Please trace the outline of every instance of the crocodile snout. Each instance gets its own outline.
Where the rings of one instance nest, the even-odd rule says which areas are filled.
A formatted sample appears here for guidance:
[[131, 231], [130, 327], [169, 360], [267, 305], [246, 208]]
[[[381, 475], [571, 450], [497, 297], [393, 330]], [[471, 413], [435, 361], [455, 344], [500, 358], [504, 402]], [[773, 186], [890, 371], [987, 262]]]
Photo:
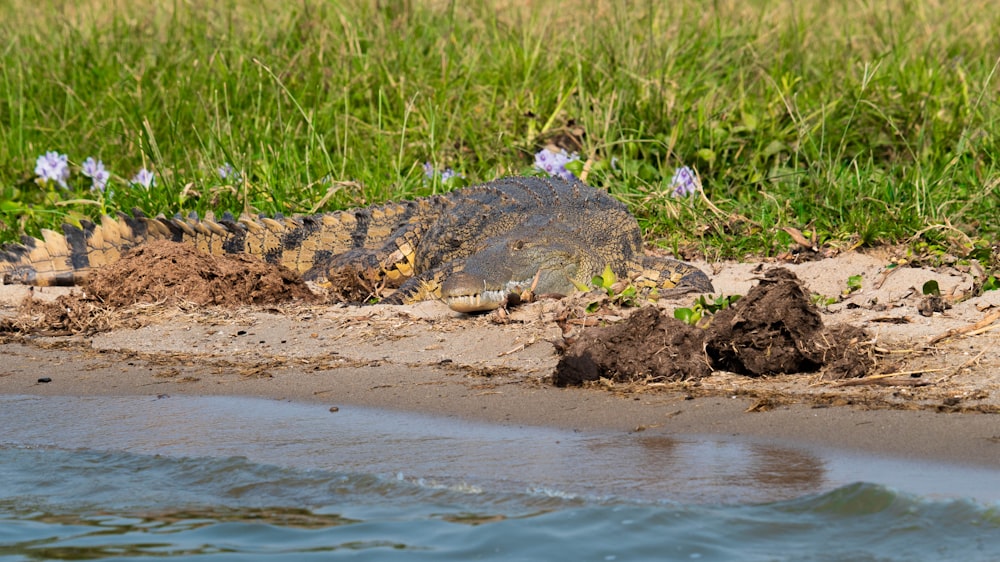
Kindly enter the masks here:
[[441, 284], [441, 298], [450, 308], [456, 311], [465, 313], [490, 311], [505, 305], [512, 293], [519, 293], [530, 288], [530, 282], [509, 281], [502, 285], [491, 286], [483, 278], [464, 272], [458, 272], [448, 276]]

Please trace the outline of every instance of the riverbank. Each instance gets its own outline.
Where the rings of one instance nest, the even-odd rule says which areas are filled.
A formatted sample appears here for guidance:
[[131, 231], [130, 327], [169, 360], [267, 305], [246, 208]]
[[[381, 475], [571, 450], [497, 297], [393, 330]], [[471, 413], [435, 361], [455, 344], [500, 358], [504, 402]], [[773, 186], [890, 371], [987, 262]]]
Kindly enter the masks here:
[[[972, 277], [955, 269], [885, 268], [887, 257], [878, 253], [851, 253], [815, 262], [787, 265], [814, 294], [839, 295], [851, 275], [861, 275], [861, 288], [822, 310], [823, 323], [847, 322], [866, 329], [875, 340], [882, 372], [864, 379], [826, 380], [809, 373], [753, 379], [719, 371], [697, 381], [624, 385], [601, 382], [582, 388], [555, 388], [549, 381], [558, 357], [554, 344], [566, 334], [555, 316], [584, 301], [543, 301], [520, 306], [507, 317], [458, 315], [435, 301], [399, 307], [289, 304], [248, 307], [195, 307], [173, 304], [136, 305], [117, 311], [111, 329], [87, 335], [7, 334], [1, 344], [0, 393], [50, 395], [233, 395], [324, 403], [333, 408], [360, 405], [509, 424], [672, 434], [745, 435], [916, 458], [996, 466], [1000, 461], [1000, 438], [995, 413], [1000, 410], [1000, 330], [966, 331], [1000, 307], [1000, 292], [992, 291], [927, 317], [919, 314], [921, 284], [935, 279], [946, 297], [971, 289]], [[718, 292], [744, 295], [768, 264], [727, 264], [709, 268]], [[0, 318], [11, 318], [28, 288], [0, 286]], [[33, 291], [35, 299], [51, 299], [70, 290], [47, 288]], [[690, 296], [661, 304], [665, 308], [689, 305]], [[601, 321], [614, 322], [609, 312]]]

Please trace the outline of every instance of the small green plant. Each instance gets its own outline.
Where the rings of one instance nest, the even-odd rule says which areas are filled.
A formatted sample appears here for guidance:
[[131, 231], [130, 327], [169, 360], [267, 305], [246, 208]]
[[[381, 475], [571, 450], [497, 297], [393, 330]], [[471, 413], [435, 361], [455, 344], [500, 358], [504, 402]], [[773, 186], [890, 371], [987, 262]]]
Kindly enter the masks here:
[[853, 275], [848, 277], [847, 286], [843, 293], [845, 296], [852, 293], [859, 291], [862, 287], [862, 279], [863, 279], [861, 275]]
[[973, 261], [977, 261], [981, 267], [985, 270], [986, 274], [979, 291], [983, 292], [1000, 289], [1000, 277], [997, 273], [1000, 268], [1000, 248], [994, 248], [992, 241], [989, 239], [978, 239], [973, 241], [972, 248], [965, 257], [966, 260]]
[[688, 308], [679, 308], [674, 310], [674, 317], [679, 320], [693, 326], [699, 326], [700, 321], [707, 316], [712, 315], [719, 311], [730, 307], [741, 298], [741, 295], [719, 296], [710, 301], [706, 299], [704, 295], [700, 295], [695, 301], [692, 307]]
[[839, 299], [835, 297], [828, 297], [824, 295], [817, 293], [811, 294], [810, 300], [814, 305], [819, 306], [827, 307], [838, 302]]
[[[610, 265], [607, 264], [601, 275], [596, 276], [591, 279], [591, 287], [577, 287], [586, 290], [592, 287], [603, 291], [611, 298], [612, 302], [624, 306], [635, 306], [637, 301], [638, 291], [634, 285], [620, 283], [617, 277], [611, 269]], [[600, 308], [601, 302], [593, 302], [588, 305], [586, 309], [589, 314], [595, 312]]]

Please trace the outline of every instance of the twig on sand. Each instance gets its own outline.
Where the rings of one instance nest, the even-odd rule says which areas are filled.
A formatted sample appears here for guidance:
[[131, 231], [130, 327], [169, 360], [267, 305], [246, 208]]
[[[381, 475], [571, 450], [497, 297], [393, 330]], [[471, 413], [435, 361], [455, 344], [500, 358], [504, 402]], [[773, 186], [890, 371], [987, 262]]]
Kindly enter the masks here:
[[502, 352], [498, 353], [497, 357], [502, 357], [508, 355], [524, 350], [527, 344], [523, 343], [509, 350]]
[[967, 334], [970, 336], [978, 335], [982, 333], [996, 329], [1000, 329], [1000, 323], [996, 323], [970, 332]]
[[870, 385], [895, 386], [923, 386], [934, 384], [934, 382], [909, 378], [895, 379], [893, 377], [911, 376], [912, 375], [944, 371], [948, 369], [941, 368], [937, 369], [923, 369], [908, 371], [900, 371], [889, 373], [874, 375], [862, 378], [843, 381], [832, 386], [836, 387]]
[[974, 357], [964, 363], [955, 369], [949, 374], [943, 376], [936, 380], [935, 384], [948, 380], [957, 375], [966, 368], [971, 366], [980, 360], [985, 354], [987, 350], [984, 349]]
[[903, 268], [897, 265], [896, 267], [888, 268], [883, 270], [874, 284], [874, 289], [881, 289], [882, 285], [885, 283], [889, 276]]
[[1000, 319], [1000, 310], [996, 310], [974, 324], [968, 325], [963, 327], [951, 329], [930, 339], [925, 345], [927, 347], [931, 346], [945, 339], [964, 334], [975, 335], [995, 328], [990, 325]]

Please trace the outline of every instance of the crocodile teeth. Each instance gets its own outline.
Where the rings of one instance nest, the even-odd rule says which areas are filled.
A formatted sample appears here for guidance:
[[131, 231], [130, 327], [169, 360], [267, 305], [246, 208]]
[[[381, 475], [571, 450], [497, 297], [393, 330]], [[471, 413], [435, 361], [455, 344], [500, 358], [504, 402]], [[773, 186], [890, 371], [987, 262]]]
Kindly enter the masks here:
[[493, 310], [503, 305], [507, 299], [508, 291], [500, 290], [488, 290], [470, 295], [465, 295], [449, 296], [445, 298], [446, 304], [453, 310], [466, 313], [473, 312], [480, 312]]

